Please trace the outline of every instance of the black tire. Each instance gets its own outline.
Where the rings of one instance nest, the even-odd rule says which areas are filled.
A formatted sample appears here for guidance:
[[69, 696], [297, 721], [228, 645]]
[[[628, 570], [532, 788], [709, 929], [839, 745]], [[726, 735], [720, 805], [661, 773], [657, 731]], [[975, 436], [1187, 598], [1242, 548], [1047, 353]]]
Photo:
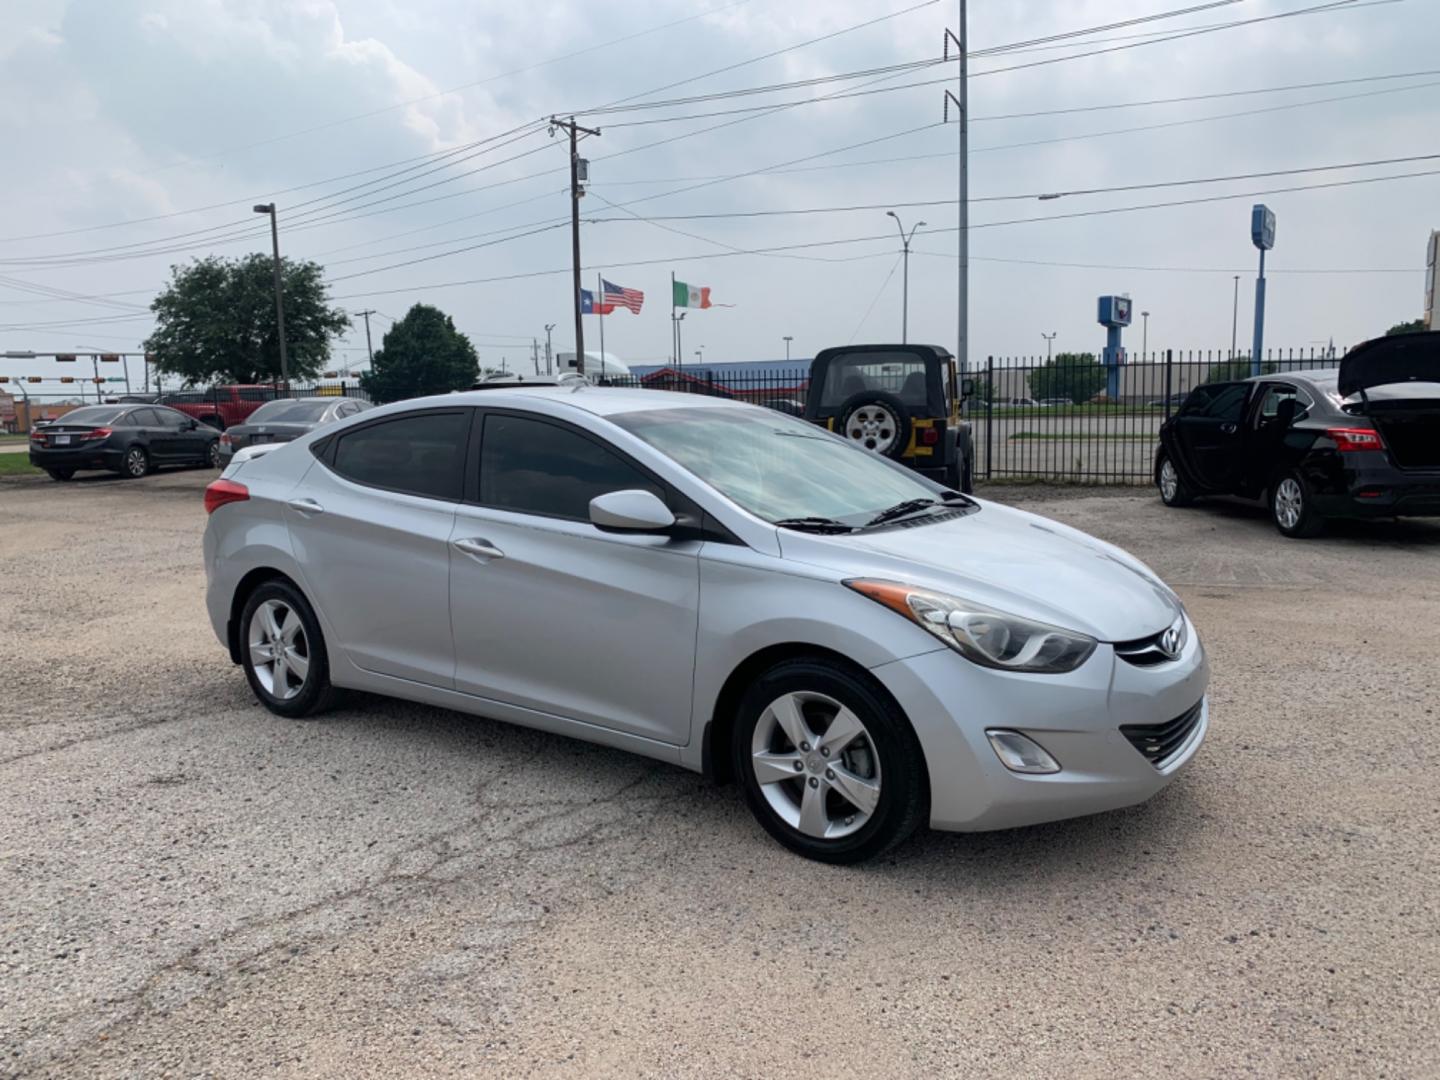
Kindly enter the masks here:
[[125, 452], [119, 472], [122, 477], [130, 479], [138, 479], [148, 474], [152, 468], [151, 460], [147, 452], [142, 446], [132, 445]]
[[208, 443], [206, 451], [206, 457], [204, 463], [210, 467], [217, 469], [222, 468], [224, 463], [221, 458], [219, 447], [219, 440], [218, 438]]
[[1324, 531], [1325, 519], [1314, 510], [1309, 491], [1300, 475], [1292, 470], [1278, 475], [1270, 488], [1268, 501], [1272, 519], [1280, 533], [1286, 537], [1300, 539], [1312, 538]]
[[[895, 395], [882, 391], [862, 391], [853, 395], [844, 402], [839, 410], [840, 424], [836, 432], [856, 445], [896, 460], [901, 459], [909, 445], [913, 425], [908, 409]], [[856, 412], [874, 405], [883, 406], [891, 413], [896, 425], [892, 438], [883, 451], [849, 434], [852, 420]]]
[[76, 470], [67, 468], [60, 468], [58, 469], [47, 469], [46, 471], [53, 480], [61, 482], [66, 482], [72, 479]]
[[[1163, 503], [1168, 507], [1177, 508], [1192, 505], [1195, 496], [1188, 486], [1179, 470], [1175, 467], [1168, 454], [1162, 453], [1157, 460], [1155, 470], [1155, 481]], [[1167, 483], [1166, 470], [1167, 465], [1173, 474], [1173, 486]]]
[[[827, 659], [801, 658], [781, 662], [753, 682], [740, 703], [733, 734], [731, 757], [747, 803], [765, 830], [781, 844], [800, 855], [831, 864], [853, 864], [878, 856], [898, 845], [928, 818], [928, 781], [922, 751], [908, 720], [888, 696], [867, 678]], [[857, 829], [832, 840], [810, 836], [786, 820], [770, 802], [756, 776], [753, 751], [758, 726], [772, 703], [789, 694], [812, 694], [829, 699], [852, 711], [866, 730], [859, 740], [848, 744], [852, 748], [829, 759], [831, 765], [843, 759], [853, 765], [852, 752], [874, 755], [866, 761], [881, 784], [875, 807]], [[819, 788], [819, 774], [797, 772], [793, 786], [787, 779], [772, 786], [782, 799], [802, 799], [806, 785], [821, 791], [822, 806], [834, 807], [840, 815], [854, 807], [829, 785]], [[826, 703], [820, 702], [807, 724], [826, 725]], [[850, 823], [841, 816], [842, 826]]]
[[[242, 666], [253, 693], [263, 706], [276, 715], [297, 719], [316, 715], [328, 707], [333, 699], [334, 691], [329, 679], [328, 656], [319, 624], [311, 606], [301, 592], [286, 580], [271, 580], [263, 583], [250, 594], [243, 606], [237, 630]], [[270, 601], [278, 602], [299, 618], [303, 633], [303, 653], [309, 665], [303, 682], [292, 696], [284, 697], [267, 687], [257, 671], [250, 643], [251, 624], [260, 608]], [[289, 627], [288, 618], [283, 625]]]

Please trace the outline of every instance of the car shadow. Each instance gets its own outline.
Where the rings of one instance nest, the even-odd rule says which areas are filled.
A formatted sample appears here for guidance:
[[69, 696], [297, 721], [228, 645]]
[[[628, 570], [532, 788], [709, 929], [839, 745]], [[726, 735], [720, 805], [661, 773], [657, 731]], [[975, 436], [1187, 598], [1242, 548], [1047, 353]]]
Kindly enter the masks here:
[[1336, 518], [1327, 520], [1323, 531], [1319, 536], [1305, 540], [1288, 541], [1276, 529], [1266, 506], [1237, 499], [1212, 498], [1198, 502], [1186, 512], [1214, 515], [1222, 519], [1249, 524], [1274, 536], [1276, 540], [1302, 544], [1324, 544], [1328, 542], [1345, 542], [1410, 547], [1440, 547], [1440, 518], [1388, 518], [1366, 519]]

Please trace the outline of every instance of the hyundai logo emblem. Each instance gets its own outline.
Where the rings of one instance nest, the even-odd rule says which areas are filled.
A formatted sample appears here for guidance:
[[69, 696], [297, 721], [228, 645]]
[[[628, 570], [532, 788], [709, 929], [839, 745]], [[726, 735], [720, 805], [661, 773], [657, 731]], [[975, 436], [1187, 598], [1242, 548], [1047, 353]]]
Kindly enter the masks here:
[[1158, 642], [1159, 650], [1172, 660], [1179, 656], [1182, 645], [1181, 631], [1178, 626], [1172, 626], [1162, 633]]

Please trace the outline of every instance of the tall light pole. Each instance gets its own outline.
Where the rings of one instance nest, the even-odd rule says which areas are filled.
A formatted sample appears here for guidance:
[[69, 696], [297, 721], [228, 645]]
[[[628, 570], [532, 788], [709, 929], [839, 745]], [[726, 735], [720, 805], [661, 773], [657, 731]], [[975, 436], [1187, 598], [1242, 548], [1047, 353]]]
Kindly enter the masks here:
[[1234, 283], [1234, 294], [1232, 312], [1232, 340], [1230, 354], [1230, 359], [1234, 359], [1237, 346], [1238, 314], [1238, 288], [1241, 275], [1233, 275]]
[[1052, 347], [1053, 341], [1059, 332], [1051, 332], [1047, 334], [1042, 331], [1042, 336], [1047, 342], [1047, 365], [1050, 361], [1052, 356]]
[[1141, 357], [1143, 362], [1148, 350], [1148, 319], [1151, 314], [1147, 311], [1142, 311], [1142, 350]]
[[783, 337], [785, 344], [785, 357], [787, 364], [791, 358], [791, 343], [793, 340], [793, 336], [787, 335]]
[[681, 312], [677, 315], [671, 315], [674, 320], [676, 352], [675, 358], [677, 368], [683, 367], [683, 357], [681, 327], [683, 320], [688, 312]]
[[893, 211], [887, 211], [887, 216], [895, 218], [902, 242], [903, 273], [902, 278], [902, 344], [908, 342], [908, 260], [910, 249], [910, 242], [918, 228], [926, 224], [923, 220], [913, 226], [908, 235], [905, 231], [898, 215]]
[[553, 374], [552, 361], [552, 352], [551, 335], [556, 324], [545, 324], [546, 340], [545, 352], [546, 360], [546, 374]]
[[267, 204], [258, 204], [253, 207], [254, 212], [269, 215], [272, 235], [273, 265], [274, 285], [277, 315], [277, 329], [282, 383], [288, 390], [288, 365], [283, 300], [281, 256], [278, 241], [278, 226], [275, 202]]

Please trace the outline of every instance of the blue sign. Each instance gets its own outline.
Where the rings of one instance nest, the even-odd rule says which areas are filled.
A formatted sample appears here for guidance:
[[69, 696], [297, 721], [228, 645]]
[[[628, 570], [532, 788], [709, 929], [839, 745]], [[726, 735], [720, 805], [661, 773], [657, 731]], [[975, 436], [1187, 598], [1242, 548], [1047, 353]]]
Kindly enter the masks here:
[[1098, 303], [1098, 322], [1102, 325], [1109, 327], [1122, 327], [1130, 325], [1132, 312], [1132, 302], [1130, 298], [1125, 296], [1101, 296]]
[[1255, 204], [1252, 209], [1251, 228], [1252, 241], [1257, 248], [1263, 251], [1274, 248], [1276, 225], [1276, 217], [1273, 211], [1263, 204]]

